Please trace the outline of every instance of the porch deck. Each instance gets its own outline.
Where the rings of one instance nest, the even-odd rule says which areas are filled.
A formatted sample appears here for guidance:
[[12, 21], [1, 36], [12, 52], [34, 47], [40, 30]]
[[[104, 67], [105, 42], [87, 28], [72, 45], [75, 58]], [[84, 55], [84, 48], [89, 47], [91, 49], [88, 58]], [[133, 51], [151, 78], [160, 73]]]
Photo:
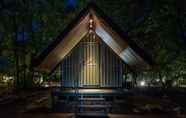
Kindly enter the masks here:
[[112, 105], [112, 101], [114, 101], [117, 99], [123, 100], [123, 97], [126, 97], [124, 93], [126, 92], [120, 88], [97, 88], [80, 88], [78, 89], [66, 88], [64, 89], [59, 89], [58, 92], [57, 90], [53, 96], [53, 105], [54, 111], [59, 112], [76, 112], [80, 113], [80, 115], [84, 114], [85, 115], [89, 114], [95, 115], [100, 113], [105, 116], [106, 116], [109, 111], [111, 111]]
[[68, 88], [64, 88], [66, 89], [61, 89], [55, 92], [55, 94], [59, 95], [59, 94], [63, 96], [104, 96], [102, 97], [107, 96], [114, 96], [123, 95], [127, 93], [127, 92], [122, 89], [116, 88], [118, 89], [114, 88], [116, 89], [111, 88], [113, 89], [107, 88], [102, 89], [104, 88], [97, 89], [99, 88], [95, 89], [91, 88], [82, 88], [75, 90], [77, 89]]

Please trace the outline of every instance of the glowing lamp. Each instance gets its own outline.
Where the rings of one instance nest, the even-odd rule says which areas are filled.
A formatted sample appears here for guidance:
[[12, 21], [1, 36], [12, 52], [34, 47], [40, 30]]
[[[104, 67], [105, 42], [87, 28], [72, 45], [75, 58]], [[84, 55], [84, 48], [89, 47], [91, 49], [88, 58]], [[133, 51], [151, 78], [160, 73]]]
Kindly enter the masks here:
[[140, 84], [140, 86], [145, 86], [146, 84], [146, 82], [145, 81], [141, 81]]

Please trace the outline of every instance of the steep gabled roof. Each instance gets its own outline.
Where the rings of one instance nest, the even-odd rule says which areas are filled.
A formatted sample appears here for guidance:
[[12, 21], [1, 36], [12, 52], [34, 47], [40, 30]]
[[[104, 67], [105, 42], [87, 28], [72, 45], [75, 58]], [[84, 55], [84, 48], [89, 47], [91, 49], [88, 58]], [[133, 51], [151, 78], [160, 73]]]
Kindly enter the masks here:
[[95, 25], [95, 32], [112, 50], [127, 64], [133, 69], [136, 70], [141, 70], [148, 69], [150, 64], [152, 64], [152, 62], [148, 55], [146, 55], [144, 51], [136, 45], [133, 41], [129, 40], [127, 36], [117, 25], [113, 23], [111, 19], [104, 14], [95, 4], [91, 3], [90, 2], [87, 7], [80, 12], [80, 13], [72, 22], [45, 50], [37, 57], [33, 60], [33, 66], [35, 70], [51, 72], [64, 58], [73, 48], [73, 47], [77, 45], [80, 40], [87, 34], [89, 29], [88, 28], [90, 17], [93, 18]]

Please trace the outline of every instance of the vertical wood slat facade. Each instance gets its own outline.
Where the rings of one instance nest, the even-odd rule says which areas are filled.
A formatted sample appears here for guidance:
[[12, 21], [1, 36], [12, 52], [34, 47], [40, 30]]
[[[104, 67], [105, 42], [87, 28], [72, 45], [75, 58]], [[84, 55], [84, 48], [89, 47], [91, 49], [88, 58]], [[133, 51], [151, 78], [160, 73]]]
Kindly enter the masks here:
[[62, 62], [61, 64], [62, 80], [62, 86], [65, 87], [75, 87], [76, 84], [78, 84], [78, 87], [107, 87], [122, 87], [123, 76], [124, 72], [124, 62], [119, 58], [117, 54], [116, 54], [97, 36], [94, 34], [89, 34], [84, 37], [76, 46], [65, 58]]

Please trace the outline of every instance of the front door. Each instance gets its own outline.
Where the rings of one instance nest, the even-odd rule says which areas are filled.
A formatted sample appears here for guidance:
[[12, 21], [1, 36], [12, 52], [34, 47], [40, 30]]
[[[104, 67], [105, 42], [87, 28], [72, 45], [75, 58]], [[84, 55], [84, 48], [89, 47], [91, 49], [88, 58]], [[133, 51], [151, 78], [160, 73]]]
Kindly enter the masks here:
[[79, 54], [80, 66], [81, 71], [79, 77], [80, 79], [79, 84], [81, 87], [85, 87], [89, 88], [93, 87], [98, 87], [99, 85], [99, 64], [99, 44], [96, 40], [94, 36], [89, 35], [89, 38], [86, 38], [80, 42], [79, 48], [80, 50]]

